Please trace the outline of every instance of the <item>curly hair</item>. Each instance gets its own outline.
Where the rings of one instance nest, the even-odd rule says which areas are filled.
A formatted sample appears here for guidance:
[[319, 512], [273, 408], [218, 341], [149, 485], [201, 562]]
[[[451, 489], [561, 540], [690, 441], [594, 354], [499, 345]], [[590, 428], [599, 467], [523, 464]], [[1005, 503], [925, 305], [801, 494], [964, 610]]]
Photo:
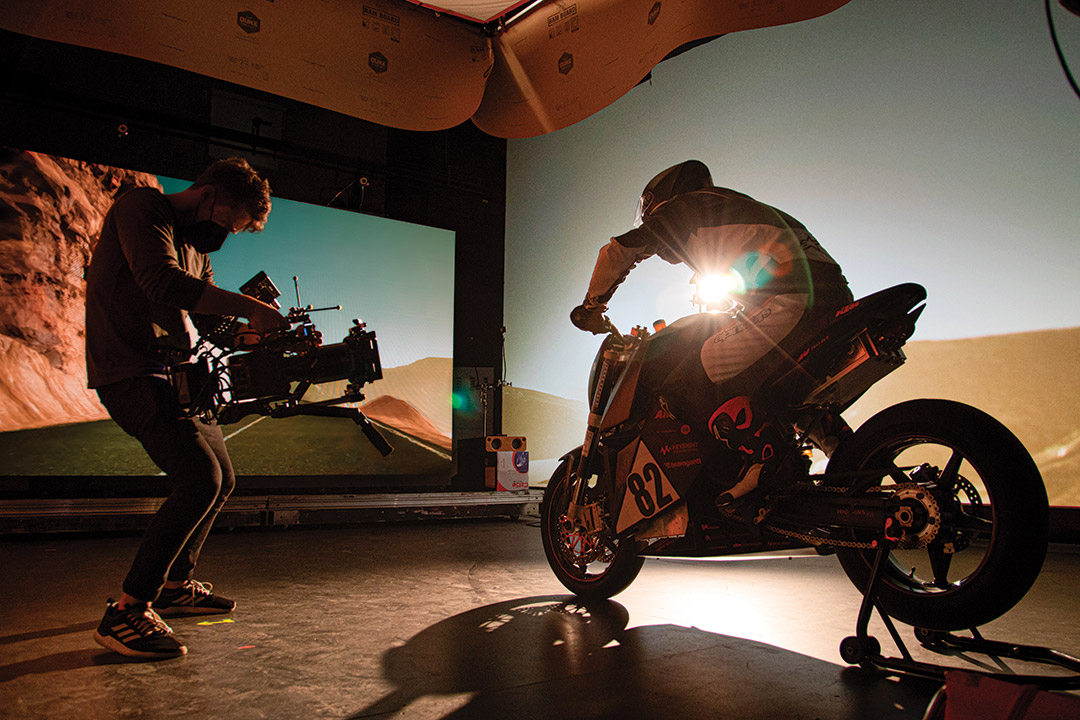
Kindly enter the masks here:
[[242, 208], [251, 216], [253, 222], [244, 229], [251, 232], [257, 232], [263, 229], [271, 208], [270, 191], [269, 183], [257, 173], [244, 158], [232, 157], [216, 161], [205, 170], [191, 186], [196, 187], [208, 185], [213, 186], [221, 199], [232, 206]]

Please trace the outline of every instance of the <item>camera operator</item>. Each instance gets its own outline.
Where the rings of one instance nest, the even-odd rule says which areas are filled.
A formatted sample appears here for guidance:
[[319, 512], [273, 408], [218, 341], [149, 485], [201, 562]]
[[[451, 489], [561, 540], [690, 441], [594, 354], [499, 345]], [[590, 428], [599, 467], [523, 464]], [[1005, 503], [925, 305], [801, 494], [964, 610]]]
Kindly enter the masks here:
[[86, 350], [89, 387], [95, 389], [110, 415], [124, 431], [139, 440], [153, 462], [167, 474], [173, 490], [150, 523], [116, 602], [110, 601], [93, 639], [103, 646], [130, 657], [155, 658], [182, 655], [187, 649], [157, 613], [168, 616], [232, 612], [236, 604], [192, 577], [200, 551], [214, 521], [236, 483], [220, 426], [184, 417], [167, 375], [170, 362], [188, 359], [193, 347], [193, 328], [189, 313], [211, 316], [230, 315], [248, 319], [245, 336], [287, 329], [290, 323], [273, 307], [256, 299], [215, 287], [209, 254], [219, 249], [231, 233], [262, 231], [270, 210], [269, 186], [244, 159], [232, 158], [215, 162], [186, 190], [168, 195], [147, 186], [121, 193], [108, 213], [86, 274]]

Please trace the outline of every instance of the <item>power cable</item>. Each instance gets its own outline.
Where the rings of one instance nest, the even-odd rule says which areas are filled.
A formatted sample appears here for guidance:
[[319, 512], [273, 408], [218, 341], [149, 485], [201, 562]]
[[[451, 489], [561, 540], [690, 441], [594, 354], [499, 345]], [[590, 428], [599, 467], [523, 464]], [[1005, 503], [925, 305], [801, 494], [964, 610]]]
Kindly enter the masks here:
[[[1058, 39], [1054, 23], [1050, 5], [1050, 0], [1045, 0], [1045, 8], [1048, 25], [1053, 45], [1064, 73], [1071, 87], [1079, 99], [1080, 97], [1080, 89], [1069, 68], [1068, 63], [1061, 49]], [[1080, 3], [1075, 2], [1075, 0], [1061, 0], [1062, 6], [1067, 10], [1076, 14], [1080, 15]]]

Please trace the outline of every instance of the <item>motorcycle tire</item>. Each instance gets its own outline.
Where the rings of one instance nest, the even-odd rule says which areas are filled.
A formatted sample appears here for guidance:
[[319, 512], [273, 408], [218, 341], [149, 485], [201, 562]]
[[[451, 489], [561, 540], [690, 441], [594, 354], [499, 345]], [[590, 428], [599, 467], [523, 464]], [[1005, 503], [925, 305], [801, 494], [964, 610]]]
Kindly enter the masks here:
[[[547, 560], [558, 580], [575, 595], [590, 600], [607, 599], [626, 589], [640, 572], [644, 559], [637, 554], [638, 544], [632, 541], [615, 539], [607, 527], [597, 537], [586, 537], [570, 528], [565, 520], [570, 498], [570, 482], [579, 455], [575, 453], [562, 461], [547, 484], [541, 506], [541, 537]], [[602, 482], [587, 489], [586, 502], [602, 501]]]
[[[1038, 576], [1048, 547], [1048, 502], [1041, 476], [1028, 451], [1004, 425], [980, 410], [954, 401], [924, 399], [902, 403], [875, 414], [836, 450], [825, 475], [858, 491], [897, 484], [916, 483], [935, 497], [938, 529], [932, 540], [919, 549], [891, 549], [875, 594], [883, 610], [894, 619], [926, 630], [947, 631], [975, 628], [1003, 615], [1020, 601]], [[860, 591], [866, 592], [877, 550], [836, 547], [843, 570]], [[847, 539], [863, 542], [872, 538], [867, 531], [848, 531]], [[865, 470], [872, 480], [856, 479]]]

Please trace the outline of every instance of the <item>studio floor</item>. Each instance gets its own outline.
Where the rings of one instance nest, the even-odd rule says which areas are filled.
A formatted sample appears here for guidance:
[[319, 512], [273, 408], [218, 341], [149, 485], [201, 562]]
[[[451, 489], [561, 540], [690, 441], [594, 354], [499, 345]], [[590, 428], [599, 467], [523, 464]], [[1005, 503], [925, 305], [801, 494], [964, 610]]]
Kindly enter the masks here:
[[[114, 595], [138, 542], [138, 537], [0, 538], [0, 558], [6, 601], [0, 616], [0, 717], [24, 719], [213, 718], [704, 718], [921, 719], [939, 682], [892, 677], [843, 664], [837, 647], [854, 629], [860, 598], [833, 558], [810, 554], [720, 561], [649, 560], [634, 585], [608, 603], [580, 604], [561, 587], [545, 563], [536, 517], [509, 519], [413, 522], [214, 533], [205, 548], [197, 577], [239, 603], [233, 615], [170, 620], [190, 654], [170, 661], [134, 662], [102, 649], [91, 638], [109, 596]], [[1080, 553], [1074, 546], [1054, 546], [1036, 586], [1018, 607], [982, 630], [987, 638], [1050, 646], [1080, 657], [1080, 601], [1075, 592]], [[961, 668], [1031, 672], [1014, 664], [964, 656], [937, 658]], [[914, 642], [909, 626], [899, 628], [918, 659], [935, 656]], [[870, 629], [892, 653], [887, 633], [875, 619]]]

